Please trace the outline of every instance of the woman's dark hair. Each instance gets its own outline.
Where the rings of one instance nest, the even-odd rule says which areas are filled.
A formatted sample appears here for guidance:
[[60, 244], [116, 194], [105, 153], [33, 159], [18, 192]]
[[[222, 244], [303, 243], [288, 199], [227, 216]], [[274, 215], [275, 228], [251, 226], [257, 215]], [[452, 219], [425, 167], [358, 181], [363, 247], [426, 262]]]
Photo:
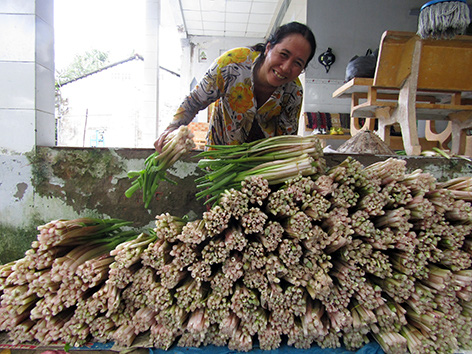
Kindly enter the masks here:
[[264, 43], [260, 43], [253, 46], [251, 48], [262, 53], [259, 59], [263, 61], [265, 57], [265, 50], [269, 42], [272, 47], [281, 42], [285, 38], [290, 35], [295, 34], [299, 34], [303, 36], [309, 43], [311, 47], [311, 52], [305, 65], [305, 68], [314, 56], [316, 48], [316, 41], [313, 33], [309, 27], [305, 25], [298, 22], [290, 22], [279, 27], [269, 36], [268, 40]]

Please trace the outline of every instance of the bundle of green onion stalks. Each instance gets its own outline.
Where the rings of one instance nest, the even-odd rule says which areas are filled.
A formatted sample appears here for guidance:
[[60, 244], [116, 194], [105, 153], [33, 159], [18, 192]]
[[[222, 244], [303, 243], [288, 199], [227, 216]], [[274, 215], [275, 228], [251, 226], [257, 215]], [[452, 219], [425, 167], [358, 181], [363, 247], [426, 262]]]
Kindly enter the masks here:
[[432, 175], [418, 170], [407, 172], [405, 160], [389, 159], [365, 167], [351, 157], [317, 176], [297, 176], [279, 185], [272, 185], [260, 176], [246, 177], [238, 189], [228, 189], [221, 194], [218, 203], [196, 220], [190, 221], [164, 213], [156, 217], [153, 232], [139, 234], [112, 246], [106, 241], [97, 251], [98, 232], [111, 229], [105, 224], [82, 224], [77, 221], [49, 223], [40, 227], [38, 238], [24, 258], [0, 267], [0, 330], [7, 331], [12, 343], [37, 340], [43, 345], [58, 341], [79, 345], [91, 341], [110, 341], [123, 350], [134, 347], [155, 348], [225, 346], [230, 350], [247, 351], [258, 345], [261, 350], [272, 350], [284, 344], [298, 348], [323, 347], [356, 350], [375, 340], [386, 353], [454, 353], [458, 348], [471, 350], [472, 343], [472, 209], [470, 198], [472, 176], [439, 183]]
[[193, 134], [187, 126], [180, 126], [179, 128], [171, 132], [166, 136], [163, 147], [161, 152], [156, 152], [150, 155], [145, 161], [145, 168], [140, 171], [128, 171], [128, 177], [134, 179], [130, 188], [125, 193], [126, 197], [130, 198], [137, 190], [142, 189], [142, 196], [145, 208], [148, 208], [155, 194], [160, 182], [165, 181], [175, 184], [175, 182], [167, 177], [167, 170], [179, 159], [185, 154], [193, 149], [195, 146], [193, 139]]
[[205, 175], [196, 180], [197, 187], [203, 189], [197, 194], [197, 198], [207, 198], [205, 203], [215, 202], [226, 189], [240, 189], [242, 181], [251, 176], [261, 176], [271, 185], [280, 184], [298, 175], [309, 176], [321, 173], [325, 167], [325, 162], [322, 158], [323, 152], [319, 139], [315, 136], [302, 137], [301, 136], [277, 136], [239, 145], [209, 146], [209, 150], [199, 154], [198, 166], [205, 171]]

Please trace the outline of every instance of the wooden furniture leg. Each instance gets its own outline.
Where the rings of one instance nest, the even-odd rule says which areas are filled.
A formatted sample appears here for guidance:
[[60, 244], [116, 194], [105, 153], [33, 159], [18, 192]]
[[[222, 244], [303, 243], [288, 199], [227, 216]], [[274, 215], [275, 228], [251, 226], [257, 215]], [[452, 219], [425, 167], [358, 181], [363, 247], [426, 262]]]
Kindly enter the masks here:
[[472, 136], [465, 136], [466, 140], [465, 146], [465, 150], [464, 155], [471, 157], [472, 157]]
[[[362, 127], [359, 120], [362, 119], [358, 117], [354, 117], [351, 112], [350, 128], [350, 132], [351, 136], [353, 136], [362, 130], [368, 130], [373, 131], [375, 128], [375, 118], [365, 118], [365, 121]], [[361, 98], [365, 98], [365, 95], [360, 93], [353, 93], [351, 97], [351, 107], [356, 107], [359, 103], [359, 99]]]
[[[410, 73], [403, 84], [399, 92], [398, 105], [393, 111], [391, 115], [391, 124], [398, 122], [401, 128], [404, 149], [408, 155], [420, 155], [421, 149], [417, 132], [416, 109], [417, 80], [418, 78], [420, 57], [421, 53], [421, 41], [417, 40], [414, 44]], [[389, 141], [383, 140], [389, 145]]]
[[361, 127], [360, 120], [362, 118], [356, 117], [351, 117], [350, 132], [351, 136], [353, 136], [359, 132], [363, 130], [375, 131], [375, 118], [365, 118], [365, 122]]
[[381, 139], [390, 147], [390, 126], [396, 122], [392, 118], [391, 110], [393, 110], [389, 107], [383, 107], [375, 110], [375, 114], [378, 119], [378, 134]]
[[468, 141], [466, 136], [465, 129], [472, 129], [472, 112], [468, 111], [463, 111], [461, 112], [454, 113], [449, 116], [451, 120], [452, 132], [452, 137], [451, 152], [454, 154], [464, 154], [471, 148], [466, 145]]
[[425, 120], [425, 136], [426, 140], [431, 141], [437, 141], [440, 149], [445, 150], [449, 150], [447, 144], [451, 141], [452, 127], [452, 123], [453, 122], [449, 121], [446, 127], [442, 132], [438, 133], [436, 129], [435, 122], [434, 120]]

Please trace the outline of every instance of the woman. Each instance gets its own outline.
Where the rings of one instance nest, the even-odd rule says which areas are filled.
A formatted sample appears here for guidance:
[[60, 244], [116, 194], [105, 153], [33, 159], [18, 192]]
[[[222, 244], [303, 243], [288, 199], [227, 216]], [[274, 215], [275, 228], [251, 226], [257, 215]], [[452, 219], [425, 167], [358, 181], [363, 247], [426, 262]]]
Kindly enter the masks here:
[[313, 33], [307, 26], [297, 22], [292, 22], [278, 28], [265, 43], [249, 48], [234, 48], [216, 59], [202, 80], [186, 98], [177, 111], [172, 122], [154, 144], [157, 151], [161, 151], [165, 135], [181, 126], [189, 124], [199, 111], [216, 102], [211, 116], [207, 140], [208, 145], [220, 145], [239, 144], [277, 135], [297, 134], [303, 95], [302, 86], [298, 78], [313, 57], [316, 49], [316, 43]]

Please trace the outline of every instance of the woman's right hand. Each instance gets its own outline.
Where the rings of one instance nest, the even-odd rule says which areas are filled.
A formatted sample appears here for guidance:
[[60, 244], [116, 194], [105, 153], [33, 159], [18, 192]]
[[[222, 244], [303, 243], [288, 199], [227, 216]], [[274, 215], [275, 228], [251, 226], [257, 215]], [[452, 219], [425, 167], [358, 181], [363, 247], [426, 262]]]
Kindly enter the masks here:
[[163, 147], [165, 144], [166, 136], [167, 138], [168, 134], [175, 130], [177, 128], [173, 128], [169, 127], [158, 137], [159, 138], [155, 141], [154, 146], [156, 150], [156, 151], [160, 153], [161, 152]]

